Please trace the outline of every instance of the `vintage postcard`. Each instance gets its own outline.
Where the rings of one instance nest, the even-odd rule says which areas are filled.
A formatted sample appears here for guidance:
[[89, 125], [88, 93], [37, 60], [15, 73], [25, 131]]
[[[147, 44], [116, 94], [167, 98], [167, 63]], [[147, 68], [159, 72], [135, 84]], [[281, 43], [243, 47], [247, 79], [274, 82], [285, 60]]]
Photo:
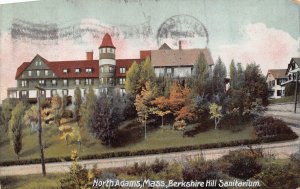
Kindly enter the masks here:
[[60, 188], [64, 189], [95, 188], [277, 188], [291, 189], [300, 187], [300, 107], [299, 103], [300, 79], [300, 0], [8, 0], [0, 0], [0, 189], [17, 188]]

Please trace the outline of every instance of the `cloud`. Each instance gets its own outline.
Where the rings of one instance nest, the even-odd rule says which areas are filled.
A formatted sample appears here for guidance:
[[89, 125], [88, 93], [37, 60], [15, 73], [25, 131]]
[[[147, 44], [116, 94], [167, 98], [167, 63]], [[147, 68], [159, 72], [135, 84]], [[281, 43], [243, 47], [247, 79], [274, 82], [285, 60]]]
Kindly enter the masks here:
[[255, 62], [260, 65], [262, 71], [265, 75], [268, 69], [272, 69], [287, 68], [287, 65], [292, 57], [298, 56], [298, 52], [299, 44], [296, 39], [290, 36], [287, 32], [273, 28], [268, 28], [265, 24], [261, 23], [256, 23], [245, 25], [241, 30], [243, 34], [242, 39], [238, 42], [234, 44], [228, 44], [220, 45], [214, 54], [216, 57], [220, 56], [225, 63], [229, 64], [233, 58], [237, 62], [241, 62], [244, 66], [248, 63]]

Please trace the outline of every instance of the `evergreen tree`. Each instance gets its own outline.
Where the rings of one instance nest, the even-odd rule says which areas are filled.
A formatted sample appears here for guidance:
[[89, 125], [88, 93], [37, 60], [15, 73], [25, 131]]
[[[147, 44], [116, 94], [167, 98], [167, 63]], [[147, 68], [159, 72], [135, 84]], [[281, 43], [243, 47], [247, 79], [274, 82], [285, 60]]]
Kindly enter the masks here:
[[79, 126], [82, 128], [89, 128], [87, 129], [91, 130], [92, 115], [94, 114], [95, 104], [95, 94], [93, 88], [90, 86], [88, 90], [87, 98], [85, 103], [81, 105], [80, 112], [80, 117]]
[[10, 139], [14, 150], [19, 160], [19, 154], [22, 149], [22, 144], [23, 130], [24, 124], [23, 117], [25, 113], [26, 107], [25, 103], [23, 102], [19, 102], [13, 110], [11, 114], [11, 120], [9, 121], [10, 135]]
[[119, 96], [114, 96], [113, 98], [109, 97], [101, 97], [97, 98], [92, 120], [91, 128], [96, 137], [97, 138], [101, 140], [103, 144], [107, 145], [111, 145], [116, 142], [117, 130], [120, 123], [123, 119], [124, 104], [122, 100], [121, 100]]
[[238, 63], [237, 66], [237, 73], [236, 86], [238, 89], [244, 87], [245, 83], [245, 73], [241, 64], [242, 63]]
[[230, 87], [234, 89], [238, 88], [237, 87], [237, 70], [234, 60], [232, 59], [230, 66]]
[[206, 92], [207, 83], [208, 85], [209, 74], [209, 70], [205, 56], [202, 52], [194, 66], [193, 71], [192, 78], [193, 76], [192, 83], [193, 89], [193, 93], [196, 95], [204, 96], [207, 91]]
[[225, 91], [225, 85], [224, 80], [226, 77], [226, 75], [227, 73], [225, 64], [223, 63], [220, 57], [219, 57], [215, 65], [213, 72], [213, 90], [214, 94], [219, 96], [219, 97], [223, 96], [223, 95]]
[[150, 58], [148, 56], [145, 61], [141, 66], [140, 81], [140, 87], [145, 87], [145, 83], [150, 81], [151, 87], [154, 87], [151, 85], [153, 85], [156, 78], [155, 74], [154, 69], [151, 64]]
[[78, 118], [80, 107], [82, 103], [82, 99], [81, 92], [79, 88], [80, 87], [76, 87], [75, 91], [74, 92], [74, 96], [75, 100], [74, 103], [74, 107], [75, 119], [78, 120]]

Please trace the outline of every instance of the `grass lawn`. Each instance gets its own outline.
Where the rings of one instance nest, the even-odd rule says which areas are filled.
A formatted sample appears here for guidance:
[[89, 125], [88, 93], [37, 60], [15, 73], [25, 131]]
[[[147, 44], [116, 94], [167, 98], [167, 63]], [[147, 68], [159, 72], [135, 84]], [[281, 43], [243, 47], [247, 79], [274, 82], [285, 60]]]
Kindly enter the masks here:
[[[200, 132], [191, 137], [182, 137], [182, 132], [174, 130], [169, 126], [165, 126], [162, 128], [147, 128], [148, 131], [147, 136], [147, 140], [144, 140], [144, 128], [139, 124], [134, 121], [126, 121], [121, 127], [118, 138], [119, 138], [119, 145], [112, 147], [103, 146], [100, 141], [95, 139], [84, 131], [81, 132], [82, 138], [82, 144], [80, 150], [78, 144], [74, 143], [67, 145], [65, 140], [60, 139], [58, 127], [52, 126], [44, 126], [44, 136], [46, 143], [45, 154], [45, 158], [70, 156], [72, 150], [78, 149], [80, 155], [87, 155], [100, 154], [109, 152], [126, 151], [134, 151], [146, 149], [156, 149], [170, 147], [174, 147], [190, 145], [213, 143], [239, 140], [246, 139], [255, 139], [254, 128], [249, 125], [241, 125], [241, 129], [237, 132], [233, 132], [229, 130], [218, 130], [210, 129], [204, 132]], [[29, 129], [25, 127], [23, 139], [23, 148], [20, 154], [20, 159], [26, 159], [39, 158], [38, 141], [37, 133], [29, 135]], [[10, 143], [7, 134], [2, 133], [0, 136], [0, 162], [16, 160], [16, 156]], [[194, 127], [194, 125], [189, 125], [188, 127]], [[70, 123], [74, 126], [77, 123]]]
[[22, 189], [55, 189], [59, 188], [59, 180], [63, 174], [49, 174], [45, 177], [41, 176], [43, 175], [37, 174], [39, 175], [14, 176], [4, 177], [0, 177], [0, 182], [2, 186], [2, 189], [17, 189], [15, 188]]
[[[285, 96], [287, 97], [283, 97], [276, 99], [270, 99], [269, 102], [271, 104], [283, 103], [290, 102], [294, 102], [295, 101], [295, 97], [293, 96]], [[299, 98], [298, 101], [299, 102], [300, 102]]]

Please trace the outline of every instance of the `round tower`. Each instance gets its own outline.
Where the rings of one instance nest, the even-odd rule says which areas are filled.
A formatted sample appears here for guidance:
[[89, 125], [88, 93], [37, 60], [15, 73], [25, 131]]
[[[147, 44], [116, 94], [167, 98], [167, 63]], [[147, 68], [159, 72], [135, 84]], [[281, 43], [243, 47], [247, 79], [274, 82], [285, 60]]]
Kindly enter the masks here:
[[99, 69], [100, 88], [100, 92], [107, 94], [111, 93], [113, 89], [115, 80], [114, 78], [116, 62], [115, 57], [115, 49], [116, 49], [112, 42], [111, 36], [107, 33], [106, 33], [103, 38], [101, 44], [99, 48]]

